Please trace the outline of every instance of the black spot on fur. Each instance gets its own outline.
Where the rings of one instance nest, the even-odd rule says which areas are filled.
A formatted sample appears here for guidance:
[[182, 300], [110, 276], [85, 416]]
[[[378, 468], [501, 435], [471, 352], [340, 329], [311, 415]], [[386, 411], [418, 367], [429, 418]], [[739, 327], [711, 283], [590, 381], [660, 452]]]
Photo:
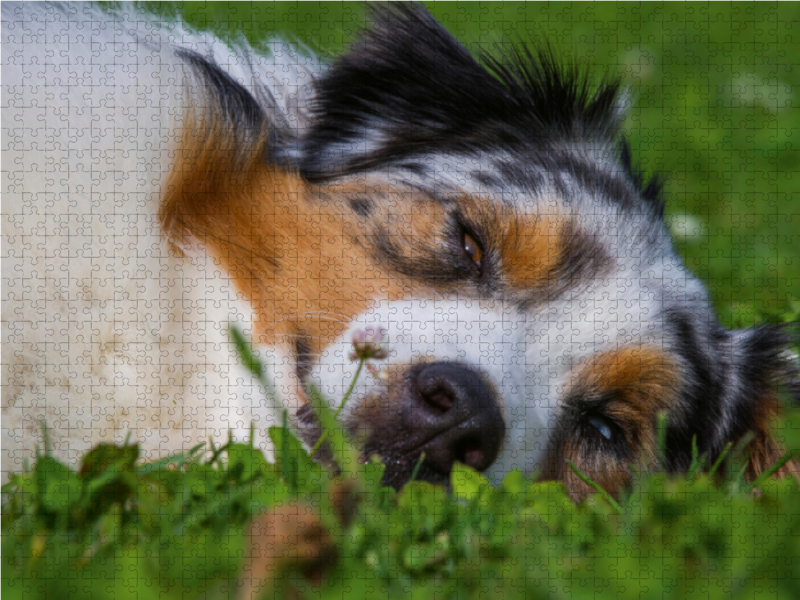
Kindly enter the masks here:
[[474, 180], [487, 187], [492, 188], [497, 187], [497, 188], [501, 187], [501, 182], [499, 178], [491, 173], [478, 170], [471, 172], [471, 176]]
[[670, 309], [664, 315], [667, 327], [672, 330], [676, 353], [683, 358], [685, 367], [690, 371], [685, 378], [685, 387], [683, 391], [685, 414], [678, 418], [673, 414], [667, 434], [667, 470], [684, 470], [688, 468], [691, 458], [690, 452], [692, 439], [696, 435], [699, 450], [713, 455], [720, 449], [712, 446], [716, 425], [722, 417], [725, 377], [724, 366], [717, 357], [721, 345], [729, 334], [714, 322], [709, 336], [704, 339], [700, 334], [701, 330], [688, 313], [678, 309]]
[[348, 201], [351, 208], [356, 214], [362, 217], [367, 217], [372, 213], [374, 206], [373, 202], [367, 198], [359, 197], [351, 197]]
[[545, 177], [538, 169], [526, 168], [514, 162], [500, 161], [496, 161], [495, 166], [501, 175], [503, 183], [528, 192], [532, 194], [537, 194], [542, 190], [545, 184]]
[[650, 179], [646, 181], [642, 172], [633, 163], [631, 149], [628, 140], [623, 136], [620, 140], [619, 144], [620, 150], [620, 161], [627, 174], [628, 177], [640, 192], [643, 199], [655, 208], [655, 212], [659, 218], [663, 219], [665, 210], [665, 204], [662, 192], [664, 183], [661, 175], [658, 173], [653, 174]]
[[602, 240], [581, 230], [574, 221], [569, 221], [563, 233], [565, 240], [562, 257], [556, 269], [555, 282], [561, 290], [575, 290], [581, 280], [589, 282], [608, 273], [615, 261], [609, 254]]

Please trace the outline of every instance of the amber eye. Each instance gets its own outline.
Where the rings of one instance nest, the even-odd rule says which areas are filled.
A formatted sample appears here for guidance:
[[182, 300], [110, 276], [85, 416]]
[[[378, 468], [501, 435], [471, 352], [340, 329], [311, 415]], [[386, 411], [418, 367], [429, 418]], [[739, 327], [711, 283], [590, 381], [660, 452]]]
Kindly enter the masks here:
[[482, 251], [478, 243], [473, 237], [466, 233], [464, 233], [463, 242], [463, 248], [476, 265], [481, 266]]

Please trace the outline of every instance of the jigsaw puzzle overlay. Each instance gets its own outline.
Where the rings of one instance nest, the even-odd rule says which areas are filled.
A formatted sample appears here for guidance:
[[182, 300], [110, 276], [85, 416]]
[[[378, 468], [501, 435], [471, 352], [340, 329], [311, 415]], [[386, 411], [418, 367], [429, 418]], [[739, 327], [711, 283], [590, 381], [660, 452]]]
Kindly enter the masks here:
[[[460, 462], [499, 484], [515, 471], [561, 481], [574, 501], [594, 489], [566, 460], [611, 492], [610, 506], [630, 482], [631, 469], [690, 470], [694, 437], [712, 459], [754, 429], [753, 457], [743, 470], [752, 482], [784, 453], [768, 429], [778, 402], [771, 385], [788, 382], [796, 363], [783, 329], [757, 324], [800, 316], [800, 190], [797, 171], [798, 8], [794, 5], [663, 6], [457, 3], [383, 11], [374, 29], [348, 50], [366, 23], [364, 6], [346, 3], [206, 4], [139, 12], [125, 5], [112, 15], [97, 6], [4, 3], [2, 31], [2, 480], [36, 462], [39, 447], [72, 468], [98, 443], [138, 443], [142, 460], [156, 460], [206, 444], [249, 440], [271, 460], [287, 457], [268, 434], [284, 413], [310, 453], [324, 462], [334, 460], [308, 398], [314, 385], [362, 450], [355, 462], [384, 459], [383, 484], [398, 489], [412, 479], [445, 485]], [[292, 503], [249, 524], [253, 573], [276, 568], [278, 555], [334, 561], [333, 543], [307, 504]], [[437, 569], [437, 540], [404, 555], [409, 570]], [[550, 45], [558, 61], [578, 65], [574, 71], [552, 68], [547, 55], [514, 54], [517, 40]], [[267, 375], [256, 375], [230, 332], [234, 326], [252, 343]], [[478, 497], [483, 483], [458, 469], [461, 497]], [[364, 491], [334, 486], [331, 494], [344, 506], [361, 501]], [[655, 423], [664, 409], [672, 415], [671, 431], [661, 440]], [[260, 583], [250, 581], [242, 597], [257, 597]], [[629, 154], [619, 148], [617, 130], [628, 139]], [[293, 538], [285, 552], [274, 537]]]
[[[42, 442], [40, 421], [69, 434], [53, 441], [55, 454], [73, 461], [99, 440], [123, 440], [130, 430], [152, 457], [226, 434], [230, 428], [242, 436], [253, 421], [262, 432], [271, 412], [248, 374], [233, 365], [227, 324], [238, 323], [251, 332], [252, 311], [220, 262], [199, 246], [184, 254], [167, 244], [160, 229], [158, 203], [174, 159], [181, 124], [192, 101], [176, 76], [177, 59], [162, 47], [169, 42], [212, 59], [256, 96], [270, 94], [275, 129], [290, 137], [302, 132], [313, 77], [322, 70], [316, 55], [338, 52], [363, 23], [364, 8], [351, 4], [259, 5], [187, 10], [183, 20], [120, 16], [118, 22], [104, 22], [86, 5], [73, 5], [64, 15], [52, 7], [40, 7], [29, 20], [15, 15], [20, 9], [9, 6], [5, 22], [4, 101], [4, 293], [3, 469], [18, 469]], [[790, 8], [739, 6], [728, 13], [698, 8], [674, 9], [654, 20], [634, 7], [555, 8], [509, 5], [442, 6], [431, 9], [460, 40], [474, 39], [473, 52], [500, 45], [509, 31], [525, 40], [548, 40], [573, 61], [593, 64], [599, 73], [621, 74], [629, 87], [633, 107], [624, 125], [643, 171], [667, 170], [667, 220], [689, 267], [707, 281], [724, 322], [739, 327], [788, 309], [788, 300], [797, 296], [796, 232], [800, 223], [791, 181], [796, 152], [790, 139], [793, 119], [792, 70], [782, 57], [791, 55]], [[219, 39], [195, 31], [215, 27], [235, 44], [255, 43], [249, 63]], [[296, 33], [322, 52], [278, 41], [273, 36]], [[281, 387], [281, 364], [291, 360], [279, 354], [267, 358]], [[26, 50], [34, 45], [43, 49], [41, 56]]]

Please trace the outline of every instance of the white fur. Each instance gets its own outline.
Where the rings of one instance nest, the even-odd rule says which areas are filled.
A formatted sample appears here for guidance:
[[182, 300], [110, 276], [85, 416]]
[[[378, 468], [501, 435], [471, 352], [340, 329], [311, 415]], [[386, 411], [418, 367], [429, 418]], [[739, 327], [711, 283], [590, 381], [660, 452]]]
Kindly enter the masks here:
[[[175, 52], [175, 43], [213, 58], [268, 106], [278, 126], [296, 130], [304, 125], [304, 107], [314, 61], [296, 56], [281, 41], [270, 44], [272, 54], [255, 57], [248, 48], [233, 48], [208, 35], [189, 33], [180, 24], [165, 24], [131, 11], [109, 16], [88, 5], [3, 4], [2, 32], [3, 233], [2, 468], [4, 474], [19, 469], [41, 444], [40, 421], [47, 421], [54, 455], [74, 464], [89, 447], [100, 441], [122, 441], [129, 432], [150, 457], [188, 449], [211, 436], [226, 437], [229, 427], [243, 437], [253, 420], [261, 434], [258, 442], [266, 448], [265, 428], [275, 418], [257, 385], [236, 360], [228, 334], [228, 323], [238, 323], [249, 332], [252, 310], [219, 266], [199, 245], [185, 260], [168, 249], [157, 223], [158, 204], [185, 109], [191, 105], [190, 73]], [[281, 366], [286, 358], [272, 351], [268, 361]]]

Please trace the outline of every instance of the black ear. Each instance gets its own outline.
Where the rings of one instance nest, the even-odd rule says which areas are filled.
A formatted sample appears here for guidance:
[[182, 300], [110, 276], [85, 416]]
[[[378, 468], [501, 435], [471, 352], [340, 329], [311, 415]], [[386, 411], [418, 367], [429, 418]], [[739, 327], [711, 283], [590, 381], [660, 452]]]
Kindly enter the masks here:
[[[480, 54], [482, 65], [419, 4], [397, 3], [374, 10], [372, 24], [348, 53], [317, 81], [311, 122], [301, 140], [299, 166], [307, 180], [318, 181], [401, 161], [411, 155], [426, 159], [430, 154], [472, 157], [484, 152], [497, 154], [497, 149], [517, 154], [519, 161], [554, 168], [553, 157], [566, 148], [613, 149], [625, 108], [619, 80], [604, 81], [597, 85], [578, 68], [560, 64], [546, 42], [533, 51], [524, 46], [512, 45], [498, 56]], [[630, 180], [641, 187], [642, 182], [631, 171]], [[656, 184], [649, 195], [656, 195]]]
[[319, 81], [313, 122], [302, 143], [301, 172], [309, 179], [314, 180], [339, 175], [402, 155], [426, 142], [434, 142], [469, 129], [469, 124], [480, 118], [479, 107], [494, 100], [502, 102], [503, 92], [499, 83], [421, 6], [410, 3], [399, 3], [373, 10], [372, 23], [349, 53], [339, 60]]

